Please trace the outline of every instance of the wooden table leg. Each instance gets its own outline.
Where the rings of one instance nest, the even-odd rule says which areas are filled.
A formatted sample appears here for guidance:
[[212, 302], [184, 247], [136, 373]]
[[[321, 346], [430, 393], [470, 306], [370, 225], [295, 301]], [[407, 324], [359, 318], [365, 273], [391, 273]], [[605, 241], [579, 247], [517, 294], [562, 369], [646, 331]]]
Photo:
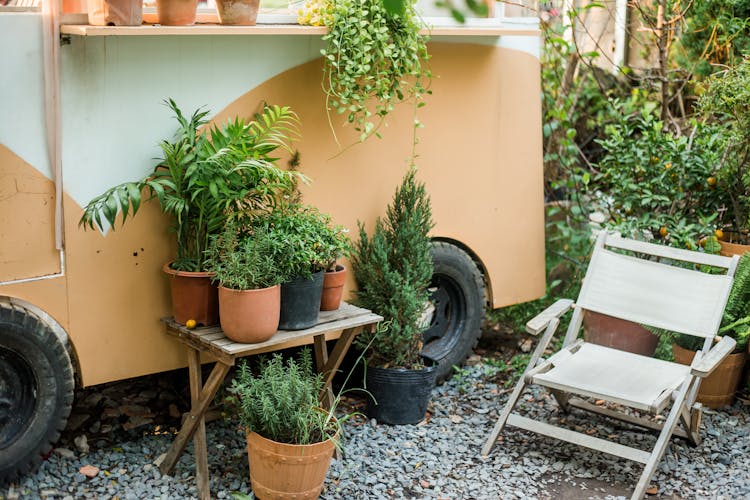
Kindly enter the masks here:
[[164, 474], [170, 474], [174, 468], [179, 458], [183, 452], [188, 442], [194, 435], [205, 415], [205, 413], [217, 391], [224, 379], [231, 365], [220, 361], [215, 363], [215, 365], [205, 384], [200, 391], [199, 397], [197, 403], [193, 403], [191, 410], [184, 422], [179, 433], [159, 466], [160, 471]]
[[[317, 371], [323, 375], [324, 379], [326, 378], [325, 368], [329, 360], [325, 337], [325, 335], [318, 335], [314, 337], [314, 351]], [[330, 381], [326, 381], [319, 398], [321, 404], [324, 408], [329, 409], [333, 406], [334, 399]]]
[[[210, 500], [210, 492], [205, 425], [205, 413], [202, 413], [198, 420], [197, 428], [193, 437], [197, 487], [200, 500]], [[194, 408], [198, 405], [202, 388], [202, 377], [200, 359], [200, 354], [196, 349], [188, 348], [188, 360], [191, 400], [191, 407]]]
[[323, 368], [318, 370], [323, 373], [325, 386], [330, 387], [332, 380], [339, 368], [343, 360], [345, 355], [352, 343], [354, 338], [362, 329], [362, 327], [357, 327], [344, 330], [335, 345]]

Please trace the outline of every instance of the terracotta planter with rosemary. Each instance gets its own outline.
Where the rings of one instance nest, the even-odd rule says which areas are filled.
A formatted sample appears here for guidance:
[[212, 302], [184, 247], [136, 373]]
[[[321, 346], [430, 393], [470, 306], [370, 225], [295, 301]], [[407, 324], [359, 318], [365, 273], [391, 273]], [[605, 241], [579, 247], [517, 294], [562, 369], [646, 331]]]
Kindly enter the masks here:
[[252, 489], [256, 497], [264, 499], [317, 499], [322, 490], [335, 448], [335, 439], [328, 439], [318, 443], [303, 445], [281, 443], [265, 438], [254, 432], [246, 434], [249, 466]]
[[231, 340], [241, 343], [256, 343], [263, 342], [271, 338], [278, 329], [280, 312], [280, 286], [276, 285], [267, 288], [248, 290], [237, 290], [220, 286], [219, 291], [220, 322], [224, 334]]
[[171, 262], [163, 265], [163, 271], [169, 278], [171, 292], [173, 316], [176, 322], [184, 324], [190, 319], [195, 320], [197, 324], [205, 326], [216, 325], [219, 321], [218, 289], [216, 285], [212, 283], [213, 273], [209, 272], [195, 272], [179, 271], [171, 268]]

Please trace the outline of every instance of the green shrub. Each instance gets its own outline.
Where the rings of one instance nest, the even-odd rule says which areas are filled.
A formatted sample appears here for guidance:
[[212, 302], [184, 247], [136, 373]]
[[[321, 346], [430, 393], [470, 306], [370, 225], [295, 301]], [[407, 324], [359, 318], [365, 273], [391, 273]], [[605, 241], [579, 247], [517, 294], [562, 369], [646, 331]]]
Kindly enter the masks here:
[[433, 226], [430, 203], [424, 184], [416, 181], [416, 169], [411, 169], [394, 195], [392, 204], [388, 207], [385, 220], [377, 219], [373, 235], [369, 237], [363, 225], [359, 225], [360, 240], [355, 244], [355, 250], [351, 260], [358, 289], [356, 296], [358, 304], [383, 316], [387, 327], [378, 334], [378, 338], [372, 343], [373, 333], [364, 333], [358, 336], [356, 342], [359, 347], [364, 348], [371, 344], [367, 360], [376, 366], [418, 368], [423, 366], [421, 355], [423, 329], [419, 321], [429, 298], [428, 288], [433, 272], [428, 233]]
[[258, 376], [254, 376], [244, 359], [240, 366], [230, 389], [230, 399], [236, 407], [241, 424], [246, 428], [276, 442], [292, 444], [310, 444], [320, 442], [336, 436], [340, 425], [331, 412], [321, 409], [318, 398], [324, 386], [322, 376], [313, 372], [311, 356], [309, 349], [303, 349], [298, 360], [290, 357], [285, 363], [281, 354], [275, 354], [269, 359], [262, 360]]
[[213, 236], [206, 254], [205, 269], [215, 272], [215, 280], [225, 287], [237, 290], [245, 290], [265, 288], [279, 284], [288, 278], [279, 267], [275, 257], [279, 246], [265, 228], [257, 228], [249, 234], [241, 232], [238, 222], [229, 222], [222, 233]]

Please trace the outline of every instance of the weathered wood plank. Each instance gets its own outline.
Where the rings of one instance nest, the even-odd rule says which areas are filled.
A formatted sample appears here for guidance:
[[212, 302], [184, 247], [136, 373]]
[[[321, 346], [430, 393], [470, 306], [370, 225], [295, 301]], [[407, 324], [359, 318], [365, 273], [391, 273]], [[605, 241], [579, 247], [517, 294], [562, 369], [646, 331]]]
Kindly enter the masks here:
[[575, 444], [623, 458], [645, 464], [649, 461], [651, 454], [645, 451], [573, 431], [523, 417], [517, 414], [511, 413], [506, 424]]
[[711, 374], [716, 368], [721, 361], [733, 351], [736, 345], [736, 341], [732, 337], [724, 336], [719, 343], [714, 346], [703, 356], [691, 365], [691, 373], [696, 376], [704, 378]]
[[[205, 426], [205, 412], [199, 416], [198, 426], [193, 439], [195, 452], [196, 480], [200, 500], [210, 500], [209, 473], [207, 455], [207, 444]], [[193, 349], [188, 349], [188, 361], [191, 402], [191, 407], [194, 408], [199, 405], [200, 395], [202, 388], [202, 379], [200, 359], [200, 353]]]
[[558, 318], [567, 312], [573, 305], [573, 301], [569, 299], [560, 299], [532, 319], [526, 323], [526, 332], [532, 335], [537, 335], [545, 329], [550, 321], [554, 318]]

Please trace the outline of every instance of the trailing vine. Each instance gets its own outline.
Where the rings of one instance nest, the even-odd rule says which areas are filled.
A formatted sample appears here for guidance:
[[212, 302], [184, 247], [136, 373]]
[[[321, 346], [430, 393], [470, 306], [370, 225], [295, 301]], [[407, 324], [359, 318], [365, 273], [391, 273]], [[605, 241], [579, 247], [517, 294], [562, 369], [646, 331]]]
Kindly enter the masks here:
[[[362, 142], [372, 135], [380, 136], [379, 130], [396, 103], [414, 100], [416, 108], [424, 105], [423, 96], [430, 93], [429, 84], [431, 73], [425, 64], [429, 59], [426, 44], [428, 37], [419, 33], [421, 22], [415, 10], [415, 0], [404, 1], [403, 7], [392, 13], [383, 4], [382, 0], [335, 0], [329, 4], [330, 16], [322, 16], [330, 31], [323, 38], [327, 45], [322, 51], [324, 58], [324, 74], [322, 86], [326, 95], [326, 106], [330, 125], [333, 132], [332, 113], [345, 116], [345, 123], [352, 124]], [[340, 144], [334, 130], [336, 141]]]

